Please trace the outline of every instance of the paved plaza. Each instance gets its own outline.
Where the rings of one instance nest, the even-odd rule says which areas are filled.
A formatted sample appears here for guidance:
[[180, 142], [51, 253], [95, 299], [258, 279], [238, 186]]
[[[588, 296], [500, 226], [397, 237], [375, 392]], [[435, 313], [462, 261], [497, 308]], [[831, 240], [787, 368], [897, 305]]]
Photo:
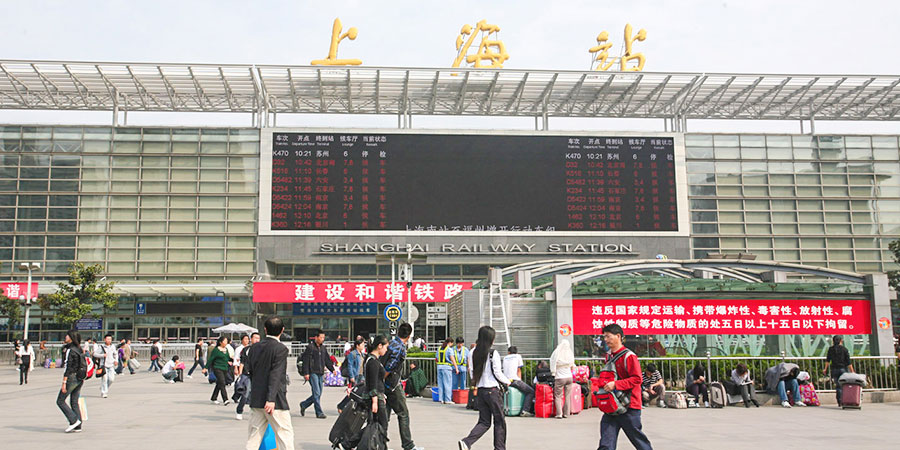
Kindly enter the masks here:
[[[39, 368], [32, 372], [30, 384], [19, 387], [16, 370], [4, 366], [0, 372], [0, 433], [3, 437], [3, 448], [11, 450], [65, 448], [69, 450], [122, 447], [130, 449], [242, 449], [247, 435], [247, 421], [239, 422], [234, 419], [234, 406], [214, 406], [208, 401], [213, 387], [197, 374], [185, 383], [166, 384], [158, 374], [118, 375], [108, 399], [100, 399], [98, 379], [92, 379], [84, 386], [82, 395], [87, 401], [89, 417], [81, 434], [64, 434], [65, 419], [54, 403], [62, 376], [61, 370]], [[644, 411], [644, 427], [656, 449], [749, 449], [770, 448], [793, 449], [849, 449], [882, 448], [900, 426], [900, 403], [865, 404], [862, 411], [842, 411], [833, 406], [789, 410], [778, 407], [674, 410], [651, 408]], [[589, 409], [567, 420], [508, 417], [508, 449], [593, 449], [597, 448], [600, 416], [598, 409]], [[444, 406], [425, 399], [409, 399], [415, 442], [429, 450], [455, 450], [457, 440], [465, 435], [476, 421], [476, 413], [457, 405]], [[300, 418], [297, 404], [309, 395], [309, 387], [292, 374], [293, 382], [288, 393], [298, 449], [325, 450], [331, 448], [326, 438], [337, 415], [335, 406], [342, 396], [342, 388], [326, 388], [322, 402], [329, 419], [316, 419], [312, 413]], [[391, 448], [400, 449], [396, 421], [392, 420], [389, 431]], [[491, 449], [490, 432], [475, 445], [474, 449]], [[620, 436], [620, 448], [631, 448], [626, 439]]]

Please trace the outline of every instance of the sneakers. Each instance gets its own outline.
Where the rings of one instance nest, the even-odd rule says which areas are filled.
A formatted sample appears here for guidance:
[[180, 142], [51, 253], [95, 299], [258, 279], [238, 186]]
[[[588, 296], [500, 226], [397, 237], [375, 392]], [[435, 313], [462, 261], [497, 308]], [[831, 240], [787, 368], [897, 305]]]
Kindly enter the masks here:
[[781, 403], [782, 407], [786, 408], [790, 408], [792, 407], [788, 401], [784, 401]]
[[795, 402], [795, 405], [793, 406], [802, 407], [806, 407], [807, 405], [801, 401], [802, 402]]
[[457, 442], [459, 443], [458, 444], [459, 450], [470, 450], [468, 446], [461, 440]]
[[176, 382], [173, 380], [166, 380], [166, 382], [170, 384], [174, 384]]
[[321, 414], [316, 416], [317, 419], [325, 419], [328, 417], [324, 414]]
[[188, 375], [188, 378], [191, 379], [192, 379], [192, 375]]
[[223, 406], [226, 406], [233, 402], [230, 400], [226, 400], [223, 404]]
[[704, 407], [706, 408], [710, 408], [710, 403], [708, 402], [704, 402]]
[[243, 419], [242, 414], [238, 414], [240, 413], [236, 414], [235, 419], [239, 421]]
[[70, 433], [74, 431], [81, 426], [82, 422], [81, 420], [76, 420], [76, 422], [72, 424], [69, 425], [65, 430], [66, 433]]
[[660, 408], [667, 408], [667, 407], [664, 401], [660, 400], [659, 402], [658, 400], [657, 407]]
[[216, 405], [220, 405], [221, 403], [220, 401], [216, 400], [211, 400], [212, 404]]
[[107, 394], [103, 394], [102, 393], [101, 398], [107, 398], [108, 396]]
[[521, 411], [520, 415], [523, 417], [533, 417], [534, 415], [534, 414], [527, 411]]

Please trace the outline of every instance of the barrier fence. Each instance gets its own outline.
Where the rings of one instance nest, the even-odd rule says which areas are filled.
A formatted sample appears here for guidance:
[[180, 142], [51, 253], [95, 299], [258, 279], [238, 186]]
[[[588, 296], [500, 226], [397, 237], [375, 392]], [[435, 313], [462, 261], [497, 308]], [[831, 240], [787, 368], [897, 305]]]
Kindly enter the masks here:
[[[826, 361], [824, 357], [700, 357], [668, 358], [664, 357], [650, 358], [640, 358], [642, 368], [646, 369], [648, 364], [653, 363], [664, 378], [667, 390], [684, 390], [687, 372], [700, 363], [708, 374], [707, 382], [730, 380], [732, 370], [740, 363], [747, 365], [756, 388], [762, 391], [765, 387], [764, 375], [767, 369], [783, 362], [796, 363], [802, 371], [808, 372], [818, 391], [833, 391], [835, 387], [830, 375], [823, 373]], [[898, 373], [898, 358], [894, 356], [888, 357], [866, 356], [851, 358], [855, 372], [867, 375], [868, 384], [865, 390], [900, 390], [900, 373]], [[436, 363], [433, 358], [407, 358], [404, 376], [410, 369], [410, 364], [415, 364], [424, 371], [431, 385], [436, 385], [437, 375]], [[543, 362], [549, 365], [549, 358], [523, 358], [522, 379], [531, 384], [535, 376], [538, 363]], [[605, 363], [604, 358], [576, 359], [576, 364], [589, 366], [592, 374], [601, 369]]]

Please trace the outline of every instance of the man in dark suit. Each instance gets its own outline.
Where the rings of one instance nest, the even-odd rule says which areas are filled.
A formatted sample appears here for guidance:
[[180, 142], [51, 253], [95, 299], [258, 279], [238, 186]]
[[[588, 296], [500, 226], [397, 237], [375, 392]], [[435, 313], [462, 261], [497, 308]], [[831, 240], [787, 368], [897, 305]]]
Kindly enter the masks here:
[[251, 379], [250, 400], [251, 414], [249, 426], [249, 434], [246, 450], [258, 450], [265, 433], [267, 425], [271, 425], [276, 438], [277, 448], [281, 450], [294, 450], [294, 435], [291, 421], [289, 405], [286, 397], [287, 387], [287, 365], [288, 349], [279, 339], [285, 328], [282, 321], [279, 317], [270, 317], [264, 324], [266, 337], [256, 344], [250, 347], [247, 356], [249, 366], [248, 375]]

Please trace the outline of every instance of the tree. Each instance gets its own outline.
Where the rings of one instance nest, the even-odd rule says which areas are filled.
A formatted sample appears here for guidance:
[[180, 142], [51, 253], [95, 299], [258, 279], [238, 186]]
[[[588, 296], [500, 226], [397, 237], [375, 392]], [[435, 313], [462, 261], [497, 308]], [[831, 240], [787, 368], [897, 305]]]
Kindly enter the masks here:
[[17, 299], [12, 299], [4, 295], [0, 294], [0, 314], [8, 317], [8, 328], [11, 332], [15, 324], [19, 323], [21, 318], [22, 310], [21, 300]]
[[103, 282], [102, 275], [104, 269], [102, 265], [96, 264], [88, 266], [75, 262], [69, 268], [68, 282], [58, 282], [58, 292], [37, 299], [42, 309], [55, 311], [55, 320], [66, 325], [71, 325], [90, 313], [95, 305], [100, 305], [105, 312], [114, 310], [118, 303], [119, 295], [112, 292], [115, 282]]
[[[895, 290], [900, 291], [900, 270], [896, 270], [887, 272], [890, 282], [890, 284]], [[895, 263], [900, 264], [900, 240], [895, 240], [889, 244], [889, 250], [892, 252], [894, 261]]]

